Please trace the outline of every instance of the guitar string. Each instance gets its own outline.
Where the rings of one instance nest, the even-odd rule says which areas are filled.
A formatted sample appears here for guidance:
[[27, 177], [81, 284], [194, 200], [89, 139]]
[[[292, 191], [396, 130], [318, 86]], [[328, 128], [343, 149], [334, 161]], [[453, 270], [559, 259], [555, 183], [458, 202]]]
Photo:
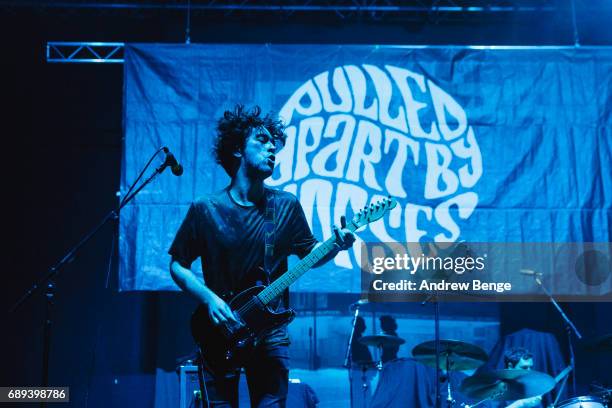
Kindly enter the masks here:
[[[242, 306], [236, 310], [236, 313], [242, 314], [248, 311], [256, 305], [257, 303], [256, 299], [258, 295], [256, 295]], [[324, 242], [318, 250], [318, 253], [312, 258], [316, 258], [312, 264], [314, 264], [323, 257], [318, 255], [321, 252], [325, 252], [330, 249], [331, 239]], [[297, 266], [294, 270], [302, 273], [298, 275], [292, 274], [293, 270], [288, 272], [288, 276], [294, 279], [299, 278], [303, 272], [299, 269], [304, 269], [308, 270], [311, 265], [309, 267], [305, 267], [305, 265], [310, 262], [306, 262]], [[270, 288], [274, 287], [274, 283], [263, 291], [268, 289], [276, 293], [272, 297], [267, 300], [270, 301], [276, 297], [280, 294], [280, 292]], [[262, 291], [260, 294], [264, 292]]]

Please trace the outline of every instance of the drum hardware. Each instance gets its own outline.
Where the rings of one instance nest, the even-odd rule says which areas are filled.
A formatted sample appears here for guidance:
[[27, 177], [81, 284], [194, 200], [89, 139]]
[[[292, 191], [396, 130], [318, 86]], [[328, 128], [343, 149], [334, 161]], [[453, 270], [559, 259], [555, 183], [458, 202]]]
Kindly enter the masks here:
[[581, 396], [571, 398], [563, 401], [559, 404], [553, 404], [553, 407], [558, 408], [608, 408], [612, 400], [612, 388], [607, 388], [599, 384], [591, 383], [590, 387], [593, 395]]
[[554, 379], [548, 374], [532, 370], [510, 369], [502, 369], [483, 372], [464, 379], [460, 387], [460, 391], [469, 397], [480, 401], [487, 400], [506, 401], [523, 399], [545, 394], [554, 388], [556, 383]]
[[475, 369], [479, 367], [487, 361], [488, 357], [487, 353], [479, 347], [468, 343], [456, 340], [440, 340], [436, 341], [428, 341], [415, 346], [412, 351], [412, 354], [415, 359], [425, 365], [445, 371], [447, 378], [447, 404], [449, 407], [456, 403], [452, 395], [452, 390], [450, 376], [450, 371], [462, 371]]
[[[439, 368], [448, 371], [463, 371], [476, 369], [485, 363], [488, 359], [487, 353], [481, 348], [475, 345], [457, 340], [440, 340], [440, 347]], [[415, 346], [412, 351], [412, 354], [415, 359], [423, 364], [436, 368], [435, 357], [435, 341], [428, 341]]]
[[558, 383], [562, 378], [562, 383], [557, 393], [557, 395], [552, 405], [554, 407], [557, 403], [559, 399], [562, 394], [564, 389], [567, 382], [569, 372], [573, 369], [572, 365], [571, 365], [567, 367], [560, 373], [555, 377], [555, 383]]
[[382, 352], [384, 347], [391, 347], [398, 346], [405, 343], [405, 340], [402, 338], [397, 336], [382, 334], [377, 335], [373, 335], [361, 337], [358, 341], [362, 344], [371, 347], [377, 347], [379, 350], [379, 354], [380, 358], [376, 365], [377, 370], [382, 370], [383, 363], [382, 362]]
[[549, 290], [543, 285], [543, 275], [534, 271], [523, 269], [522, 268], [521, 273], [525, 273], [532, 276], [537, 284], [549, 299], [562, 318], [564, 320], [568, 343], [568, 348], [570, 360], [570, 365], [572, 368], [572, 392], [576, 394], [576, 381], [575, 358], [572, 332], [580, 341], [583, 337], [577, 328], [564, 312], [560, 306], [556, 301]]
[[[369, 303], [367, 299], [362, 299], [355, 302], [349, 306], [349, 310], [354, 312], [351, 327], [351, 332], [349, 338], [345, 355], [344, 366], [349, 370], [350, 396], [350, 406], [353, 408], [355, 404], [353, 400], [353, 370], [358, 368], [361, 372], [361, 378], [364, 404], [367, 399], [367, 391], [369, 387], [367, 376], [367, 371], [371, 369], [382, 370], [382, 361], [375, 362], [371, 361], [363, 361], [353, 360], [352, 351], [353, 342], [355, 341], [355, 326], [360, 313], [360, 307]], [[383, 346], [392, 345], [396, 345], [403, 344], [405, 341], [399, 337], [383, 335], [376, 335], [374, 336], [364, 336], [357, 339], [358, 343], [368, 346], [375, 346], [380, 347], [381, 351]]]
[[555, 406], [557, 408], [606, 408], [606, 405], [602, 399], [598, 397], [592, 396], [579, 396], [566, 400]]
[[361, 377], [362, 385], [361, 385], [363, 393], [364, 401], [366, 401], [367, 391], [369, 387], [367, 377], [367, 370], [372, 369], [380, 370], [377, 363], [371, 361], [369, 362], [361, 362], [357, 361], [353, 364], [360, 369], [361, 373]]
[[[429, 293], [429, 294], [421, 303], [422, 307], [428, 303], [433, 303], [434, 309], [434, 332], [435, 338], [433, 343], [434, 345], [434, 353], [433, 366], [436, 370], [435, 381], [435, 408], [441, 408], [441, 396], [440, 381], [442, 368], [440, 359], [441, 353], [440, 324], [440, 306], [438, 296], [438, 290]], [[460, 241], [453, 245], [448, 249], [442, 252], [448, 252], [450, 256], [456, 256], [456, 252], [455, 249], [459, 248], [463, 241]], [[450, 393], [450, 380], [447, 386], [448, 391], [447, 402], [447, 407], [452, 407], [455, 403]], [[440, 255], [439, 250], [441, 249], [434, 243], [432, 247], [430, 243], [428, 246], [429, 250], [433, 250], [433, 253]], [[447, 367], [447, 373], [450, 367], [448, 358], [443, 365]], [[468, 252], [470, 248], [464, 245], [461, 248]], [[451, 274], [451, 278], [457, 276], [456, 274]], [[436, 271], [437, 274], [443, 271]]]
[[[367, 303], [367, 302], [360, 300], [351, 305], [349, 309], [354, 311], [353, 319], [351, 325], [351, 332], [349, 338], [345, 355], [344, 363], [344, 367], [348, 368], [349, 381], [350, 403], [350, 407], [353, 408], [354, 406], [353, 395], [353, 377], [352, 356], [351, 352], [355, 334], [355, 328], [361, 305]], [[362, 382], [364, 397], [365, 402], [366, 389], [367, 385], [365, 381], [365, 372], [362, 372]]]
[[591, 393], [595, 396], [602, 398], [607, 404], [610, 407], [612, 407], [612, 388], [608, 388], [600, 384], [596, 383], [591, 383], [590, 385]]

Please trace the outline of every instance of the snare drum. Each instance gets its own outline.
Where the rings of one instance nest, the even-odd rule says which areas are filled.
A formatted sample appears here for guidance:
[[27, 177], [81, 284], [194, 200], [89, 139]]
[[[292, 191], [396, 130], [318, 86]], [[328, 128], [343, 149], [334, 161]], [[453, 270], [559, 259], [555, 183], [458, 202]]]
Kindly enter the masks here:
[[560, 408], [606, 408], [607, 406], [602, 399], [597, 397], [591, 396], [579, 396], [562, 402], [555, 407]]

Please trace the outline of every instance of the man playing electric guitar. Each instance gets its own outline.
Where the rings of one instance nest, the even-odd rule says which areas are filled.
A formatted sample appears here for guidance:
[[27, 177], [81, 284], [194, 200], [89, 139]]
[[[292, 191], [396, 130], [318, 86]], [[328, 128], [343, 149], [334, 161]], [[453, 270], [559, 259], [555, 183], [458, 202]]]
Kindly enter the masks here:
[[[299, 201], [292, 194], [266, 188], [263, 181], [273, 173], [276, 152], [285, 140], [282, 123], [269, 115], [262, 116], [259, 106], [249, 110], [238, 104], [233, 111], [226, 111], [218, 123], [214, 151], [217, 161], [231, 177], [230, 185], [221, 191], [199, 199], [192, 203], [169, 251], [172, 257], [170, 271], [173, 279], [180, 288], [196, 298], [207, 309], [208, 317], [215, 327], [238, 326], [242, 324], [227, 302], [239, 292], [256, 285], [268, 285], [287, 270], [287, 257], [292, 254], [304, 258], [320, 244], [313, 236]], [[267, 332], [253, 344], [244, 363], [252, 407], [284, 407], [288, 388], [288, 339], [286, 323]], [[211, 380], [207, 385], [208, 401], [215, 406], [238, 406], [238, 374], [235, 370], [228, 373], [209, 373]], [[334, 227], [335, 247], [325, 254], [312, 266], [320, 266], [333, 258], [341, 250], [346, 250], [353, 245], [355, 238], [351, 231], [346, 229], [344, 217], [341, 222], [342, 228]], [[277, 311], [288, 306], [287, 291], [266, 306]], [[200, 256], [205, 281], [198, 280], [189, 267]]]

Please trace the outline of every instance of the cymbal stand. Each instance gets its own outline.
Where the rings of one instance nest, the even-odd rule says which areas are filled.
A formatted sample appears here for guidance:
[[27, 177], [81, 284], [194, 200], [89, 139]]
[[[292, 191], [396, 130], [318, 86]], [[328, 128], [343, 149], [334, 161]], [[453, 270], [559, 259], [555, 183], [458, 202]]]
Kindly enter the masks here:
[[441, 408], [441, 401], [440, 378], [441, 374], [440, 363], [440, 329], [439, 325], [440, 321], [440, 316], [438, 296], [436, 292], [429, 295], [426, 298], [421, 304], [422, 307], [427, 303], [432, 302], [434, 306], [434, 321], [435, 325], [434, 329], [435, 335], [435, 363], [436, 367], [435, 386], [435, 408]]
[[354, 308], [354, 313], [352, 322], [351, 326], [351, 330], [348, 342], [343, 366], [348, 369], [349, 378], [350, 398], [350, 407], [354, 408], [353, 393], [353, 386], [352, 363], [352, 345], [354, 340], [355, 328], [360, 309], [359, 308], [361, 304], [358, 302], [353, 303], [350, 308]]
[[446, 355], [446, 370], [447, 392], [447, 407], [451, 408], [455, 402], [452, 396], [451, 387], [451, 383], [450, 368], [451, 364], [450, 360], [450, 353], [446, 351], [445, 357]]
[[362, 374], [361, 378], [362, 382], [362, 386], [361, 384], [362, 390], [363, 406], [366, 407], [367, 405], [367, 394], [369, 386], [368, 387], [367, 378], [367, 368], [364, 364], [361, 368]]
[[379, 358], [377, 363], [376, 364], [375, 368], [379, 371], [381, 371], [383, 367], [383, 359], [382, 361], [383, 351], [384, 351], [382, 343], [377, 346]]
[[439, 304], [437, 292], [430, 295], [421, 303], [422, 306], [429, 302], [433, 302], [434, 308], [434, 321], [435, 325], [434, 329], [435, 335], [435, 363], [436, 367], [435, 386], [436, 395], [435, 396], [435, 408], [441, 408], [441, 400], [440, 379], [441, 375], [440, 362], [440, 326], [439, 328], [440, 319]]
[[566, 375], [563, 379], [561, 385], [558, 390], [557, 394], [554, 401], [552, 405], [553, 407], [557, 405], [557, 403], [559, 400], [567, 383], [568, 376]]
[[595, 391], [595, 395], [599, 396], [608, 404], [607, 407], [612, 407], [612, 388], [609, 388], [597, 383], [591, 383], [590, 385], [590, 389], [592, 390], [596, 389], [599, 391]]

